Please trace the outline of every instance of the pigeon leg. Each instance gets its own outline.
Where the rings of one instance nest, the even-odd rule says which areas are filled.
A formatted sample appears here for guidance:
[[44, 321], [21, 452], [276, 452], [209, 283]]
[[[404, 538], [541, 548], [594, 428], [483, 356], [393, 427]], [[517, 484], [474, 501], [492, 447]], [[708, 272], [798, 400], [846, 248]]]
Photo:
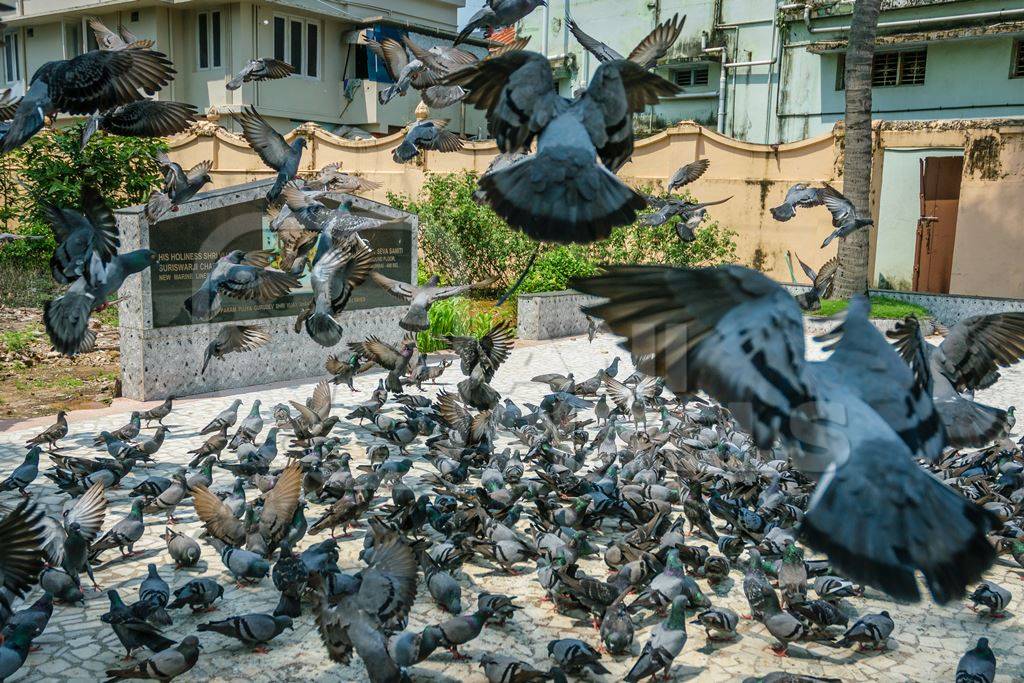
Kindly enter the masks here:
[[780, 646], [770, 646], [770, 650], [774, 653], [775, 656], [782, 657], [788, 657], [788, 645], [784, 644]]
[[253, 652], [257, 654], [267, 654], [271, 651], [264, 645], [259, 645], [254, 648]]
[[454, 659], [459, 661], [464, 660], [470, 659], [469, 655], [465, 655], [458, 652], [457, 646], [452, 646], [449, 650], [453, 656]]

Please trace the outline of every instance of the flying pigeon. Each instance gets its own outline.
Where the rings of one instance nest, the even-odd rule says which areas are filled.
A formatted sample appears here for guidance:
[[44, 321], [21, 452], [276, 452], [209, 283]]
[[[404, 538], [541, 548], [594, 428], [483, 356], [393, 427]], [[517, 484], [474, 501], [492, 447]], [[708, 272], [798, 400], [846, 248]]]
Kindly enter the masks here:
[[795, 257], [804, 273], [811, 280], [811, 286], [809, 290], [796, 295], [797, 302], [802, 310], [816, 311], [821, 309], [821, 299], [828, 299], [833, 295], [835, 276], [838, 269], [838, 257], [830, 258], [817, 273], [794, 253]]
[[472, 16], [457, 36], [452, 45], [456, 46], [467, 39], [474, 30], [485, 27], [494, 29], [515, 24], [529, 14], [538, 7], [547, 5], [547, 0], [490, 0]]
[[487, 111], [489, 128], [501, 152], [527, 152], [536, 138], [536, 153], [506, 167], [482, 176], [478, 182], [484, 198], [509, 225], [540, 241], [587, 243], [608, 236], [612, 227], [633, 223], [637, 211], [647, 206], [643, 196], [622, 183], [614, 175], [633, 154], [632, 114], [679, 90], [677, 86], [629, 61], [611, 61], [600, 64], [583, 96], [571, 101], [558, 95], [548, 58], [534, 52], [517, 52], [484, 60], [448, 76], [441, 82], [469, 89], [465, 101]]
[[292, 275], [266, 267], [268, 261], [263, 252], [244, 252], [240, 250], [233, 250], [217, 261], [197, 291], [185, 301], [184, 306], [194, 321], [209, 321], [218, 314], [222, 304], [222, 293], [238, 299], [253, 299], [263, 302], [269, 302], [284, 296], [291, 290], [300, 287], [299, 280]]
[[404, 330], [416, 332], [427, 330], [430, 326], [428, 313], [432, 304], [437, 301], [460, 295], [472, 290], [486, 287], [495, 283], [493, 278], [463, 285], [456, 285], [444, 287], [440, 286], [440, 278], [436, 275], [432, 276], [423, 286], [417, 286], [389, 278], [374, 270], [369, 275], [379, 287], [393, 296], [409, 303], [409, 308], [399, 324]]
[[290, 63], [267, 57], [250, 60], [225, 86], [228, 91], [238, 90], [243, 84], [248, 82], [272, 80], [286, 78], [295, 73], [295, 69]]
[[221, 360], [227, 354], [237, 352], [245, 352], [252, 351], [263, 346], [271, 340], [264, 326], [256, 325], [239, 325], [229, 324], [220, 328], [216, 336], [207, 346], [204, 353], [204, 359], [200, 374], [204, 374], [211, 359], [215, 358]]
[[782, 204], [776, 207], [770, 208], [770, 212], [775, 220], [783, 222], [788, 221], [796, 215], [796, 207], [807, 208], [823, 205], [822, 191], [803, 183], [797, 183], [788, 190]]
[[[671, 18], [658, 24], [630, 53], [628, 57], [624, 57], [606, 44], [586, 34], [568, 14], [568, 5], [566, 5], [566, 23], [570, 31], [580, 44], [585, 49], [602, 62], [628, 59], [646, 69], [652, 69], [662, 57], [666, 55], [681, 33], [686, 17], [679, 18], [678, 14], [674, 14]], [[699, 177], [702, 170], [694, 177]], [[672, 189], [671, 182], [668, 189]]]
[[147, 39], [140, 40], [123, 25], [119, 25], [117, 32], [112, 31], [99, 19], [95, 17], [89, 17], [88, 24], [93, 32], [100, 50], [113, 51], [132, 49], [148, 49], [154, 45], [154, 41]]
[[259, 114], [254, 107], [248, 106], [236, 117], [243, 130], [243, 136], [264, 163], [277, 172], [277, 179], [267, 194], [267, 203], [273, 203], [278, 199], [285, 184], [296, 177], [306, 140], [301, 134], [289, 145], [281, 134], [275, 131]]
[[393, 152], [393, 160], [397, 163], [405, 163], [417, 157], [422, 150], [434, 150], [442, 152], [453, 152], [462, 149], [463, 141], [456, 135], [445, 128], [447, 122], [438, 120], [427, 120], [417, 122], [409, 127], [403, 141]]
[[844, 196], [826, 182], [820, 193], [821, 202], [826, 206], [832, 216], [832, 224], [835, 229], [822, 243], [822, 248], [826, 247], [835, 237], [845, 237], [862, 228], [873, 225], [873, 220], [869, 218], [861, 218], [853, 204]]
[[[932, 399], [868, 319], [869, 304], [863, 297], [854, 299], [840, 328], [825, 337], [833, 352], [826, 361], [806, 361], [802, 313], [791, 296], [777, 284], [758, 272], [738, 266], [697, 269], [634, 266], [609, 268], [608, 274], [573, 283], [576, 290], [609, 299], [584, 311], [602, 317], [614, 332], [626, 336], [625, 346], [636, 354], [655, 354], [648, 366], [664, 377], [669, 387], [680, 394], [700, 388], [727, 405], [751, 406], [735, 416], [760, 447], [769, 448], [778, 436], [796, 465], [808, 473], [826, 475], [804, 517], [801, 531], [810, 546], [826, 553], [837, 569], [854, 580], [876, 586], [899, 599], [919, 600], [915, 571], [922, 571], [933, 598], [941, 603], [963, 595], [967, 584], [976, 582], [996, 555], [984, 535], [997, 524], [995, 518], [921, 470], [914, 458], [936, 459], [946, 442]], [[942, 519], [941, 545], [920, 546], [917, 539], [936, 536], [929, 530]]]
[[100, 129], [114, 135], [130, 137], [165, 137], [186, 131], [197, 119], [197, 109], [194, 105], [178, 102], [154, 100], [142, 100], [126, 104], [105, 112], [91, 115], [83, 128], [80, 146], [84, 149], [93, 135]]

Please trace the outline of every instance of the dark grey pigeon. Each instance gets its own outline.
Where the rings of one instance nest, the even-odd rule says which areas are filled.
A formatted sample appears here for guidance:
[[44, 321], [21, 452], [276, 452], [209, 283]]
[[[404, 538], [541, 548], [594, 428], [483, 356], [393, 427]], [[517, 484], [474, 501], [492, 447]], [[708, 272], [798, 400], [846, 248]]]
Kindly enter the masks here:
[[677, 235], [683, 243], [695, 242], [696, 236], [694, 232], [706, 218], [707, 214], [706, 207], [721, 204], [731, 200], [731, 196], [724, 199], [710, 202], [696, 203], [669, 198], [664, 199], [648, 195], [647, 200], [649, 205], [658, 207], [657, 211], [645, 217], [643, 225], [654, 226], [662, 225], [675, 216], [679, 216], [680, 220], [674, 225]]
[[838, 267], [838, 257], [834, 257], [828, 261], [816, 272], [793, 253], [805, 275], [811, 280], [811, 286], [809, 290], [796, 295], [796, 299], [802, 310], [814, 311], [821, 309], [821, 298], [829, 298], [833, 295], [835, 277]]
[[194, 612], [199, 611], [212, 611], [214, 602], [219, 598], [223, 597], [223, 587], [212, 578], [198, 578], [190, 581], [180, 588], [174, 591], [174, 600], [167, 605], [167, 609], [176, 609], [187, 606]]
[[83, 127], [81, 145], [84, 149], [93, 135], [100, 129], [114, 135], [130, 137], [164, 137], [184, 132], [197, 121], [197, 109], [194, 105], [178, 102], [154, 100], [142, 100], [129, 103], [105, 112], [91, 116]]
[[39, 457], [42, 451], [41, 447], [35, 446], [26, 453], [22, 464], [18, 465], [7, 478], [0, 482], [0, 491], [9, 491], [16, 490], [24, 497], [29, 498], [26, 488], [37, 478], [39, 471]]
[[384, 66], [393, 83], [382, 89], [378, 92], [378, 101], [381, 105], [385, 105], [396, 97], [403, 96], [407, 93], [410, 86], [424, 92], [434, 82], [432, 73], [424, 61], [418, 58], [411, 59], [402, 44], [392, 38], [386, 38], [381, 42], [371, 39], [365, 39], [366, 46], [378, 59]]
[[538, 7], [547, 5], [546, 0], [489, 0], [486, 4], [472, 16], [453, 42], [453, 46], [461, 43], [474, 31], [480, 28], [499, 28], [514, 24], [525, 17]]
[[295, 69], [290, 63], [267, 57], [250, 60], [225, 86], [228, 91], [238, 90], [244, 83], [253, 82], [259, 82], [286, 78], [295, 73]]
[[254, 583], [267, 576], [271, 568], [269, 562], [263, 557], [256, 553], [230, 546], [225, 546], [221, 552], [221, 559], [224, 565], [240, 585], [244, 582]]
[[822, 249], [837, 237], [845, 237], [862, 228], [873, 225], [873, 220], [869, 218], [861, 218], [851, 201], [826, 182], [820, 193], [820, 199], [832, 215], [832, 224], [835, 229], [822, 243]]
[[335, 317], [343, 311], [354, 289], [364, 282], [373, 264], [372, 252], [358, 239], [349, 239], [342, 245], [334, 247], [322, 254], [318, 254], [310, 275], [313, 297], [309, 307], [297, 317], [295, 327], [298, 332], [302, 323], [312, 339], [322, 346], [329, 347], [340, 343], [343, 329]]
[[479, 62], [442, 79], [445, 85], [460, 85], [469, 91], [465, 101], [487, 111], [489, 127], [501, 152], [528, 152], [536, 139], [536, 153], [502, 169], [487, 173], [478, 180], [483, 199], [510, 225], [539, 241], [587, 243], [607, 237], [613, 227], [633, 223], [637, 211], [647, 206], [644, 197], [624, 184], [614, 175], [631, 157], [634, 143], [632, 115], [662, 97], [678, 93], [679, 87], [631, 62], [620, 60], [601, 63], [584, 94], [572, 101], [558, 95], [548, 58], [534, 52], [515, 52]]
[[134, 555], [134, 544], [140, 540], [145, 530], [142, 513], [144, 502], [140, 499], [135, 499], [129, 512], [126, 517], [116, 523], [90, 546], [90, 560], [94, 560], [103, 552], [110, 549], [118, 548], [124, 556]]
[[564, 638], [548, 642], [547, 649], [549, 656], [568, 674], [577, 674], [586, 669], [595, 674], [606, 674], [610, 672], [600, 663], [601, 655], [592, 647], [583, 641], [573, 638]]
[[105, 672], [108, 677], [108, 682], [125, 679], [150, 679], [164, 682], [169, 681], [192, 669], [198, 660], [200, 647], [198, 637], [191, 635], [185, 637], [179, 644], [155, 653], [145, 660], [130, 668], [124, 669], [110, 669]]
[[214, 632], [229, 637], [235, 638], [252, 647], [258, 652], [267, 652], [266, 644], [274, 638], [282, 633], [286, 628], [294, 630], [291, 617], [284, 615], [277, 616], [257, 613], [252, 613], [197, 625], [196, 630], [200, 632]]
[[779, 206], [770, 208], [771, 214], [776, 221], [786, 222], [795, 216], [797, 207], [804, 208], [819, 206], [823, 203], [820, 190], [803, 183], [797, 183], [788, 190], [783, 202]]
[[863, 616], [848, 629], [841, 640], [835, 644], [839, 647], [848, 647], [856, 645], [873, 649], [884, 648], [895, 627], [894, 623], [887, 610], [882, 612]]
[[70, 284], [83, 276], [91, 263], [93, 254], [98, 254], [102, 263], [109, 262], [117, 253], [120, 244], [118, 231], [113, 214], [95, 189], [87, 186], [82, 190], [81, 211], [56, 205], [45, 201], [38, 202], [54, 234], [57, 246], [50, 260], [51, 273], [58, 284]]
[[[700, 389], [727, 405], [741, 403], [755, 408], [734, 416], [759, 448], [771, 448], [778, 437], [796, 466], [813, 476], [829, 473], [821, 481], [800, 527], [808, 545], [827, 554], [836, 570], [856, 581], [873, 585], [899, 599], [915, 600], [920, 598], [915, 572], [922, 572], [933, 598], [941, 603], [963, 596], [967, 584], [975, 583], [994, 560], [995, 552], [985, 535], [998, 524], [994, 516], [949, 488], [918, 466], [914, 458], [935, 459], [946, 445], [942, 423], [928, 392], [868, 319], [870, 305], [864, 297], [853, 298], [841, 327], [823, 337], [832, 353], [825, 362], [805, 359], [804, 319], [791, 294], [763, 275], [737, 265], [688, 270], [654, 266], [610, 267], [606, 275], [574, 282], [575, 290], [609, 299], [584, 311], [602, 317], [613, 332], [626, 336], [625, 346], [636, 354], [655, 353], [651, 366], [663, 374], [668, 387], [680, 394]], [[934, 538], [933, 529], [941, 518], [941, 544], [920, 545], [920, 538]]]
[[104, 263], [97, 252], [93, 252], [86, 271], [63, 294], [44, 304], [44, 325], [48, 336], [56, 351], [71, 356], [91, 350], [95, 344], [96, 334], [87, 327], [92, 312], [106, 308], [108, 297], [116, 292], [130, 275], [141, 272], [156, 263], [158, 259], [156, 253], [148, 249], [141, 249], [113, 257], [109, 262]]
[[218, 314], [222, 304], [222, 294], [244, 300], [255, 300], [266, 303], [278, 299], [301, 285], [294, 275], [267, 268], [268, 258], [264, 252], [244, 252], [240, 250], [233, 250], [217, 261], [198, 290], [184, 302], [184, 307], [194, 321], [208, 321]]
[[393, 160], [397, 163], [405, 163], [419, 156], [421, 150], [433, 150], [443, 152], [453, 152], [462, 149], [464, 141], [455, 134], [445, 128], [447, 122], [438, 120], [427, 120], [417, 122], [409, 127], [403, 141], [393, 152]]
[[154, 652], [158, 652], [174, 645], [174, 641], [167, 639], [161, 635], [159, 628], [150, 623], [148, 619], [154, 608], [148, 603], [139, 603], [129, 606], [124, 603], [116, 590], [108, 590], [110, 605], [109, 611], [101, 616], [101, 621], [109, 624], [126, 650], [128, 657], [136, 650], [144, 647]]
[[201, 161], [186, 172], [177, 162], [172, 161], [165, 153], [161, 152], [156, 155], [155, 159], [164, 175], [164, 184], [161, 190], [154, 190], [147, 202], [145, 213], [147, 221], [151, 224], [156, 223], [166, 212], [177, 212], [180, 205], [189, 201], [207, 184], [213, 182], [210, 173], [212, 166], [212, 160]]
[[142, 92], [151, 96], [171, 81], [175, 73], [171, 61], [162, 53], [146, 49], [133, 49], [113, 52], [93, 50], [68, 60], [58, 60], [45, 63], [33, 74], [28, 91], [19, 104], [10, 127], [0, 144], [0, 153], [6, 153], [22, 145], [43, 127], [45, 117], [61, 112], [73, 115], [86, 115], [108, 110], [143, 98]]
[[[627, 59], [634, 62], [646, 69], [653, 69], [658, 60], [665, 56], [678, 38], [685, 22], [685, 14], [680, 21], [678, 14], [674, 14], [671, 18], [657, 25], [630, 53], [628, 58], [623, 56], [606, 44], [584, 32], [568, 13], [567, 5], [566, 24], [581, 46], [602, 62]], [[670, 183], [669, 190], [673, 189]]]
[[228, 353], [252, 351], [263, 346], [270, 341], [270, 336], [267, 332], [265, 327], [260, 325], [239, 325], [229, 324], [220, 328], [216, 336], [207, 346], [204, 352], [204, 359], [200, 374], [204, 374], [211, 359], [221, 360]]
[[156, 565], [151, 563], [147, 567], [147, 576], [140, 585], [139, 590], [139, 600], [145, 602], [162, 607], [167, 606], [170, 596], [170, 587], [160, 576]]
[[710, 159], [700, 159], [682, 166], [671, 177], [666, 189], [670, 192], [689, 184], [700, 178], [706, 172], [710, 165]]
[[243, 136], [264, 163], [278, 173], [276, 182], [267, 193], [267, 200], [271, 203], [276, 201], [285, 185], [296, 177], [306, 142], [305, 136], [297, 135], [295, 140], [289, 145], [281, 134], [275, 131], [258, 113], [254, 107], [250, 106], [237, 115], [237, 119], [243, 130]]
[[996, 660], [987, 638], [983, 637], [978, 639], [976, 646], [965, 653], [959, 661], [956, 672], [955, 683], [993, 683], [996, 671]]
[[39, 576], [40, 587], [45, 591], [53, 595], [55, 600], [68, 604], [85, 604], [85, 596], [76, 577], [61, 569], [53, 567], [46, 567]]
[[29, 624], [22, 624], [14, 629], [12, 634], [6, 638], [0, 647], [0, 680], [6, 680], [21, 668], [28, 656], [31, 647], [33, 636], [33, 626]]
[[666, 679], [669, 675], [675, 658], [679, 655], [687, 641], [686, 622], [686, 608], [688, 604], [687, 597], [678, 596], [673, 599], [668, 618], [654, 628], [638, 659], [623, 680], [632, 682], [654, 677], [660, 670]]

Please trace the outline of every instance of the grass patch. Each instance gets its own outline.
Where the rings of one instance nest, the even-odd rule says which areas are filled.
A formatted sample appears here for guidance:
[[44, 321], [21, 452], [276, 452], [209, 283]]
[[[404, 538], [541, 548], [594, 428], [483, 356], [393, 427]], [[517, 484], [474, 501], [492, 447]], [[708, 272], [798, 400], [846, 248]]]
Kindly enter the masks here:
[[[882, 319], [902, 319], [908, 316], [914, 316], [920, 318], [933, 318], [931, 312], [922, 306], [885, 296], [872, 296], [870, 317]], [[821, 310], [815, 311], [807, 311], [806, 314], [817, 317], [826, 317], [835, 315], [846, 310], [849, 301], [843, 300], [821, 300]]]
[[0, 333], [0, 347], [11, 353], [21, 353], [28, 350], [40, 335], [40, 330], [32, 328], [28, 328], [21, 330], [16, 330]]

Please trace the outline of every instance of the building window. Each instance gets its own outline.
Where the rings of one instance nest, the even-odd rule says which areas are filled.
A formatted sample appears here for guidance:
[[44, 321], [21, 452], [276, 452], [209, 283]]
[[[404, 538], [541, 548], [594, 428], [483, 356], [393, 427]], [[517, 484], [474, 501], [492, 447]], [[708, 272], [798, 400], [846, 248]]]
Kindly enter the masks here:
[[4, 76], [6, 83], [10, 84], [20, 82], [21, 78], [20, 63], [19, 36], [18, 32], [11, 32], [3, 34], [3, 46]]
[[294, 67], [296, 74], [319, 79], [320, 46], [319, 41], [320, 22], [296, 17], [275, 16], [273, 20], [274, 33], [273, 40], [275, 59], [286, 61]]
[[673, 72], [673, 79], [676, 85], [683, 87], [692, 86], [703, 86], [708, 84], [709, 80], [709, 65], [697, 65], [691, 67], [675, 70]]
[[83, 53], [83, 42], [82, 38], [83, 34], [82, 23], [77, 21], [64, 24], [64, 59], [70, 59]]
[[[925, 83], [927, 52], [926, 48], [912, 50], [875, 52], [872, 65], [872, 87], [883, 87], [921, 85]], [[840, 54], [837, 61], [836, 82], [836, 90], [845, 90], [845, 77], [846, 55]]]
[[221, 67], [222, 63], [222, 35], [221, 12], [216, 11], [197, 13], [197, 61], [198, 69], [202, 70]]
[[1011, 78], [1017, 78], [1024, 77], [1024, 49], [1022, 49], [1022, 43], [1024, 43], [1021, 39], [1015, 39], [1013, 46], [1013, 51], [1011, 69]]

